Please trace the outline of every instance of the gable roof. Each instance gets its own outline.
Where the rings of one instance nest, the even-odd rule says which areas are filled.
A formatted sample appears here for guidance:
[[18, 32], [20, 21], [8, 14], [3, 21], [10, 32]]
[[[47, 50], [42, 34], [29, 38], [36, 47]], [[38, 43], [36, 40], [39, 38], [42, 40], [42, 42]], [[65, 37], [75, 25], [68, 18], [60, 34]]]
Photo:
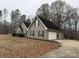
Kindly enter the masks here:
[[38, 16], [39, 18], [45, 26], [49, 29], [54, 29], [58, 30], [59, 29], [58, 26], [57, 26], [52, 22], [44, 18]]
[[22, 27], [19, 25], [20, 29], [23, 31]]
[[55, 25], [55, 24], [48, 20], [44, 18], [37, 16], [36, 15], [33, 21], [30, 25], [28, 29], [26, 30], [30, 29], [30, 28], [35, 21], [36, 20], [36, 16], [41, 23], [42, 23], [46, 30], [48, 29], [52, 29], [59, 30], [59, 27]]
[[27, 28], [29, 27], [30, 23], [26, 22], [23, 23], [25, 24]]

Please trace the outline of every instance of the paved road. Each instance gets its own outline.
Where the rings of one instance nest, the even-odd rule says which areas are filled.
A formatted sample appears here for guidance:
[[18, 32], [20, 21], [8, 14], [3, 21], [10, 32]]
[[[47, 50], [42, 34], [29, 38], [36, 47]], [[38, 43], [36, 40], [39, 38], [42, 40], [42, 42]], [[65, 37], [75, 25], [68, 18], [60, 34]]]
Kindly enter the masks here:
[[40, 57], [43, 58], [78, 58], [79, 56], [79, 41], [73, 40], [57, 40], [58, 43], [59, 41], [62, 45], [62, 47], [60, 47], [60, 48], [50, 52]]

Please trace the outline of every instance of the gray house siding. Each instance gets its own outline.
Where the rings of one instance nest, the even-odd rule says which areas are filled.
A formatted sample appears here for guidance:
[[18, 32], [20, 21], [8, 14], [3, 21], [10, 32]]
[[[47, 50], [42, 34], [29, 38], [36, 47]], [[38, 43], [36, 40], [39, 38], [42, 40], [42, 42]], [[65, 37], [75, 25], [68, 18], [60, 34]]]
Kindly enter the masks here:
[[17, 35], [18, 34], [22, 34], [23, 32], [20, 26], [19, 25], [17, 29], [16, 30]]
[[16, 31], [17, 35], [18, 34], [23, 32], [21, 30], [19, 26]]
[[26, 33], [27, 28], [25, 24], [24, 23], [20, 26], [23, 28], [23, 34], [27, 34]]
[[[27, 32], [27, 36], [29, 37], [36, 38], [43, 39], [47, 40], [48, 38], [48, 32], [40, 21], [38, 19], [39, 25], [37, 28], [35, 24], [36, 24], [36, 21], [38, 18], [33, 22], [35, 23], [32, 23], [32, 25]], [[40, 31], [44, 31], [44, 37], [39, 37], [38, 35], [39, 33], [38, 32]], [[30, 31], [34, 31], [34, 36], [30, 36]]]

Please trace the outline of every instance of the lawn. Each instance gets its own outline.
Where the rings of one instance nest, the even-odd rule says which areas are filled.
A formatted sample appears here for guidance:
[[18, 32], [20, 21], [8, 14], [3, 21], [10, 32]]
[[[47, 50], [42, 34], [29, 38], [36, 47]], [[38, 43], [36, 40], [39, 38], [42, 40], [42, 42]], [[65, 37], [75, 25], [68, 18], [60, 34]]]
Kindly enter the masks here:
[[27, 57], [31, 57], [29, 58], [35, 57], [39, 57], [47, 53], [48, 52], [52, 51], [58, 48], [60, 45], [61, 44], [53, 42], [38, 40], [30, 39], [24, 38], [14, 37], [7, 35], [0, 35], [0, 57], [2, 57], [6, 58], [4, 57], [8, 58], [6, 57], [11, 58], [9, 57], [13, 58], [17, 57], [16, 58], [20, 57], [22, 58], [25, 57], [23, 58]]

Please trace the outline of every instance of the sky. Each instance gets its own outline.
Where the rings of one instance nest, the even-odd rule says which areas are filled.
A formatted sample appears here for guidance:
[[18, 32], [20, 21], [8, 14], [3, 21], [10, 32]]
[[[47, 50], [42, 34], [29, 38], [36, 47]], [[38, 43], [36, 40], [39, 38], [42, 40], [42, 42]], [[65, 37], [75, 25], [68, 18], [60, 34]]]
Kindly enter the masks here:
[[[31, 15], [35, 15], [36, 11], [42, 4], [47, 3], [48, 3], [50, 6], [52, 2], [57, 1], [55, 0], [0, 0], [0, 10], [3, 10], [5, 7], [7, 9], [9, 13], [13, 10], [18, 9], [16, 8], [20, 9], [20, 10], [22, 14]], [[62, 1], [67, 1], [65, 2], [76, 8], [79, 8], [79, 0], [64, 0]]]

